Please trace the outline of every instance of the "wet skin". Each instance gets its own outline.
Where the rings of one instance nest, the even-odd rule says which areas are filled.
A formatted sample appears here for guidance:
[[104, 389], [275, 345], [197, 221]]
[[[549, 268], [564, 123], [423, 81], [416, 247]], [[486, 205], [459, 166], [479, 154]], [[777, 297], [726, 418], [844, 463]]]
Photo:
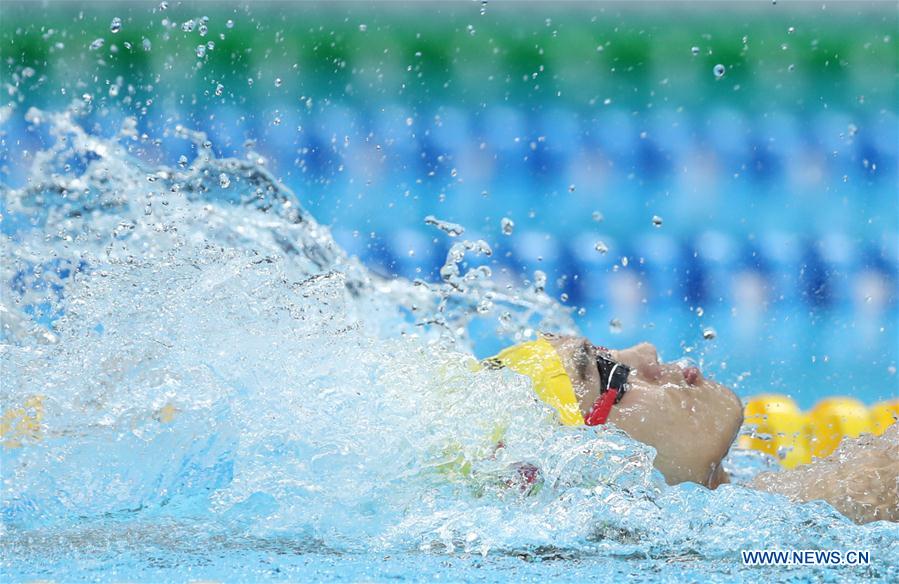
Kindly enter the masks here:
[[[627, 349], [611, 352], [614, 359], [631, 367], [628, 391], [610, 413], [609, 422], [624, 430], [633, 438], [654, 447], [657, 452], [655, 464], [670, 485], [690, 481], [714, 488], [727, 479], [719, 465], [738, 433], [743, 419], [741, 402], [730, 389], [704, 377], [697, 367], [676, 363], [661, 363], [654, 345], [644, 343]], [[593, 346], [584, 339], [573, 337], [558, 337], [549, 339], [560, 356], [578, 396], [582, 413], [588, 414], [599, 394], [599, 378]]]

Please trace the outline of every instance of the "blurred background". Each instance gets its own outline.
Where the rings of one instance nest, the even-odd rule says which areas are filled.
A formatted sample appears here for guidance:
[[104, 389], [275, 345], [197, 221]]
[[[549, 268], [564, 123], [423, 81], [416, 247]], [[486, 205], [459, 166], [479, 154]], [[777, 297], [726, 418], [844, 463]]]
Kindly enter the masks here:
[[[495, 250], [488, 262], [496, 280], [530, 286], [536, 269], [548, 274], [546, 292], [571, 308], [581, 329], [597, 343], [614, 347], [648, 339], [670, 360], [688, 354], [743, 395], [772, 391], [790, 394], [804, 407], [829, 394], [855, 395], [867, 403], [899, 395], [897, 316], [899, 262], [897, 16], [895, 3], [758, 2], [594, 4], [501, 2], [337, 4], [165, 2], [110, 3], [3, 3], [0, 7], [3, 106], [0, 112], [0, 181], [9, 188], [23, 184], [33, 155], [53, 140], [24, 120], [29, 107], [63, 110], [75, 99], [89, 104], [88, 130], [113, 135], [127, 116], [137, 116], [138, 130], [158, 140], [137, 156], [174, 165], [190, 145], [172, 134], [177, 124], [206, 132], [219, 156], [259, 156], [348, 251], [382, 274], [436, 280], [452, 238], [424, 222], [428, 215], [465, 226], [464, 239], [485, 238]], [[487, 326], [476, 338], [479, 357], [500, 348]]]

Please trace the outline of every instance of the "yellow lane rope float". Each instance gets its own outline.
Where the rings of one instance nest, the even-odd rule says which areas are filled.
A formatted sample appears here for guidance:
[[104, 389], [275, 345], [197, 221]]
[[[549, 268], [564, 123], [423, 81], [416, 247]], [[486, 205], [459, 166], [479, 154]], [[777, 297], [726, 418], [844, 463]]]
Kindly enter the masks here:
[[821, 400], [809, 411], [804, 414], [790, 397], [774, 394], [758, 395], [746, 401], [744, 426], [752, 427], [752, 433], [741, 435], [738, 447], [767, 453], [778, 458], [784, 467], [791, 468], [831, 454], [845, 437], [857, 437], [863, 434], [880, 435], [899, 418], [899, 399], [889, 400], [867, 407], [857, 399], [846, 397], [831, 397]]

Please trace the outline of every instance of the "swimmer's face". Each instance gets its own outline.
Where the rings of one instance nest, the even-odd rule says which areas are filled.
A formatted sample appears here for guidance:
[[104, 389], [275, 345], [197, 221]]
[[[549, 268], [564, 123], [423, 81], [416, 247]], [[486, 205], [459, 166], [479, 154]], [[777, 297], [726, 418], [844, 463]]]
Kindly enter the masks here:
[[742, 404], [733, 392], [724, 386], [705, 378], [697, 368], [674, 363], [660, 363], [654, 345], [644, 343], [621, 351], [612, 351], [613, 358], [631, 367], [629, 390], [610, 414], [609, 421], [624, 430], [633, 438], [652, 446], [657, 450], [656, 467], [662, 472], [669, 484], [692, 481], [714, 488], [724, 476], [719, 467], [742, 423]]

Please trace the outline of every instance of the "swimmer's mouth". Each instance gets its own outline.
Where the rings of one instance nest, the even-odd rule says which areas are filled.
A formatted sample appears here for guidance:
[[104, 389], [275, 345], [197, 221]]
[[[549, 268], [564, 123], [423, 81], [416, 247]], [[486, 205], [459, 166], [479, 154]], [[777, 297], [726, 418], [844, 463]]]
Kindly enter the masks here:
[[594, 404], [592, 409], [585, 419], [585, 423], [590, 426], [604, 424], [607, 419], [613, 405], [618, 404], [628, 389], [628, 378], [631, 371], [629, 367], [612, 359], [610, 353], [602, 347], [594, 347], [597, 356], [596, 361], [600, 379], [600, 394]]

